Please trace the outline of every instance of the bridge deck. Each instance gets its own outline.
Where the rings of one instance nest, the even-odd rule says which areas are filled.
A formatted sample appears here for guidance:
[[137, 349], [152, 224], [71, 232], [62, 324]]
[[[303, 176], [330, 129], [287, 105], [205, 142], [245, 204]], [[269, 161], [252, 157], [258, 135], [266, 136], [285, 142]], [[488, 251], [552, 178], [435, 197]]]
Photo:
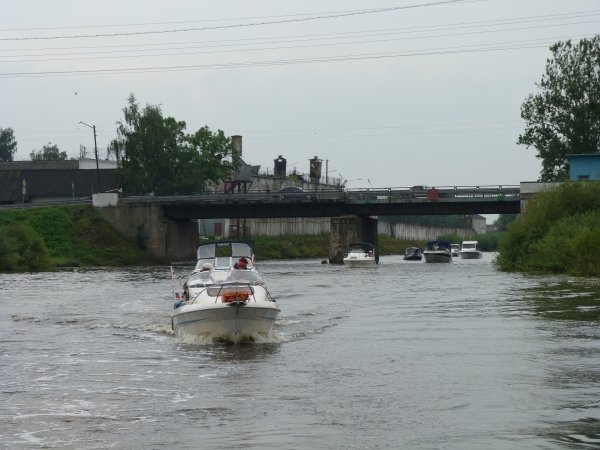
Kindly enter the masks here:
[[350, 214], [363, 216], [405, 215], [466, 214], [503, 214], [520, 212], [520, 187], [510, 186], [484, 186], [482, 187], [459, 187], [428, 189], [376, 189], [341, 191], [322, 191], [280, 194], [275, 192], [259, 192], [159, 197], [146, 196], [140, 197], [125, 197], [120, 200], [125, 203], [142, 204], [160, 204], [168, 218], [176, 220], [202, 218], [331, 217], [335, 217]]

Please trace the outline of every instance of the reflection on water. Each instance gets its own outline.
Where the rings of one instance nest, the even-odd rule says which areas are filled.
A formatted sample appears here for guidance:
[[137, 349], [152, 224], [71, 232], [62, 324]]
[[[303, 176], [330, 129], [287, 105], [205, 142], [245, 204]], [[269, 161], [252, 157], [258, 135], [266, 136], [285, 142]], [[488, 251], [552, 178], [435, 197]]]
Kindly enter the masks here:
[[546, 435], [551, 439], [561, 443], [574, 445], [574, 448], [600, 448], [600, 418], [596, 417], [589, 417], [572, 422], [552, 424], [552, 431]]
[[543, 356], [548, 367], [545, 383], [554, 393], [554, 399], [565, 420], [550, 420], [548, 429], [542, 432], [552, 440], [562, 443], [587, 447], [600, 447], [600, 401], [598, 395], [600, 387], [600, 300], [600, 285], [597, 280], [560, 278], [544, 281], [537, 286], [523, 289], [524, 298], [534, 315], [542, 321], [536, 324], [546, 335], [549, 342]]
[[534, 313], [544, 318], [554, 320], [566, 320], [587, 322], [592, 321], [597, 323], [600, 319], [600, 284], [595, 280], [587, 280], [583, 279], [573, 280], [562, 279], [551, 283], [544, 283], [534, 288], [524, 289], [524, 298], [530, 302]]

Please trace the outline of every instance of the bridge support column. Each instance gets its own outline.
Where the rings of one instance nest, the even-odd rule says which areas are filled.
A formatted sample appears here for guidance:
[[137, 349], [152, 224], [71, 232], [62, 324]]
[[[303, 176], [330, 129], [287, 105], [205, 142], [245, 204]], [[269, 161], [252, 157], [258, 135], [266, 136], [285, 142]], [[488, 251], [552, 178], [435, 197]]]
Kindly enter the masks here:
[[196, 223], [191, 220], [174, 221], [165, 217], [160, 206], [155, 204], [139, 205], [131, 205], [121, 204], [117, 206], [96, 207], [97, 211], [114, 227], [124, 235], [143, 244], [154, 260], [161, 263], [168, 263], [176, 261], [194, 261], [196, 257], [196, 251], [198, 240], [198, 232]]
[[345, 216], [341, 217], [336, 217], [331, 219], [331, 224], [329, 256], [329, 262], [332, 264], [343, 264], [344, 253], [348, 252], [348, 246], [355, 242], [364, 242], [372, 244], [375, 248], [377, 262], [379, 262], [379, 255], [377, 226], [378, 220], [370, 217], [352, 216]]

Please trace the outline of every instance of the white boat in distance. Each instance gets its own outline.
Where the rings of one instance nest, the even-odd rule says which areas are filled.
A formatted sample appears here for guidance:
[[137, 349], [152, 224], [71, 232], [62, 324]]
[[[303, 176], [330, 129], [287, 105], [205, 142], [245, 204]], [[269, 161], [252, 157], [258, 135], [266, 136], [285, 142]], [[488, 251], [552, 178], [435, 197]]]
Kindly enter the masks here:
[[463, 259], [478, 259], [482, 258], [482, 252], [478, 248], [478, 241], [463, 241], [460, 252], [460, 257]]
[[455, 257], [459, 257], [460, 255], [461, 244], [450, 244], [452, 256]]
[[377, 265], [377, 260], [374, 247], [372, 244], [360, 242], [350, 244], [348, 251], [343, 258], [343, 264], [352, 267], [367, 267]]
[[175, 302], [175, 310], [172, 316], [172, 327], [176, 337], [181, 338], [188, 336], [218, 339], [233, 342], [248, 341], [269, 337], [272, 327], [280, 312], [279, 307], [271, 296], [261, 275], [254, 267], [252, 250], [248, 243], [233, 241], [222, 241], [203, 244], [198, 247], [196, 267], [187, 277], [183, 285], [183, 298]]
[[431, 241], [426, 244], [426, 247], [423, 253], [426, 263], [446, 263], [452, 261], [452, 255], [451, 248], [449, 243], [445, 241], [439, 241]]

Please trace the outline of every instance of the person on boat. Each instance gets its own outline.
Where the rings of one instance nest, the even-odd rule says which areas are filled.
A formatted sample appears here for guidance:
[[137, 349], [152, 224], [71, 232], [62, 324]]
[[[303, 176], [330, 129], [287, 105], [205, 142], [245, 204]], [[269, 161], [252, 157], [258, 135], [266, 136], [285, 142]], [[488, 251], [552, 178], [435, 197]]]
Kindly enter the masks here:
[[248, 263], [245, 257], [240, 257], [240, 259], [235, 263], [234, 268], [235, 269], [245, 270], [248, 269]]
[[201, 268], [200, 272], [204, 272], [213, 270], [214, 268], [214, 266], [210, 263], [204, 263]]

